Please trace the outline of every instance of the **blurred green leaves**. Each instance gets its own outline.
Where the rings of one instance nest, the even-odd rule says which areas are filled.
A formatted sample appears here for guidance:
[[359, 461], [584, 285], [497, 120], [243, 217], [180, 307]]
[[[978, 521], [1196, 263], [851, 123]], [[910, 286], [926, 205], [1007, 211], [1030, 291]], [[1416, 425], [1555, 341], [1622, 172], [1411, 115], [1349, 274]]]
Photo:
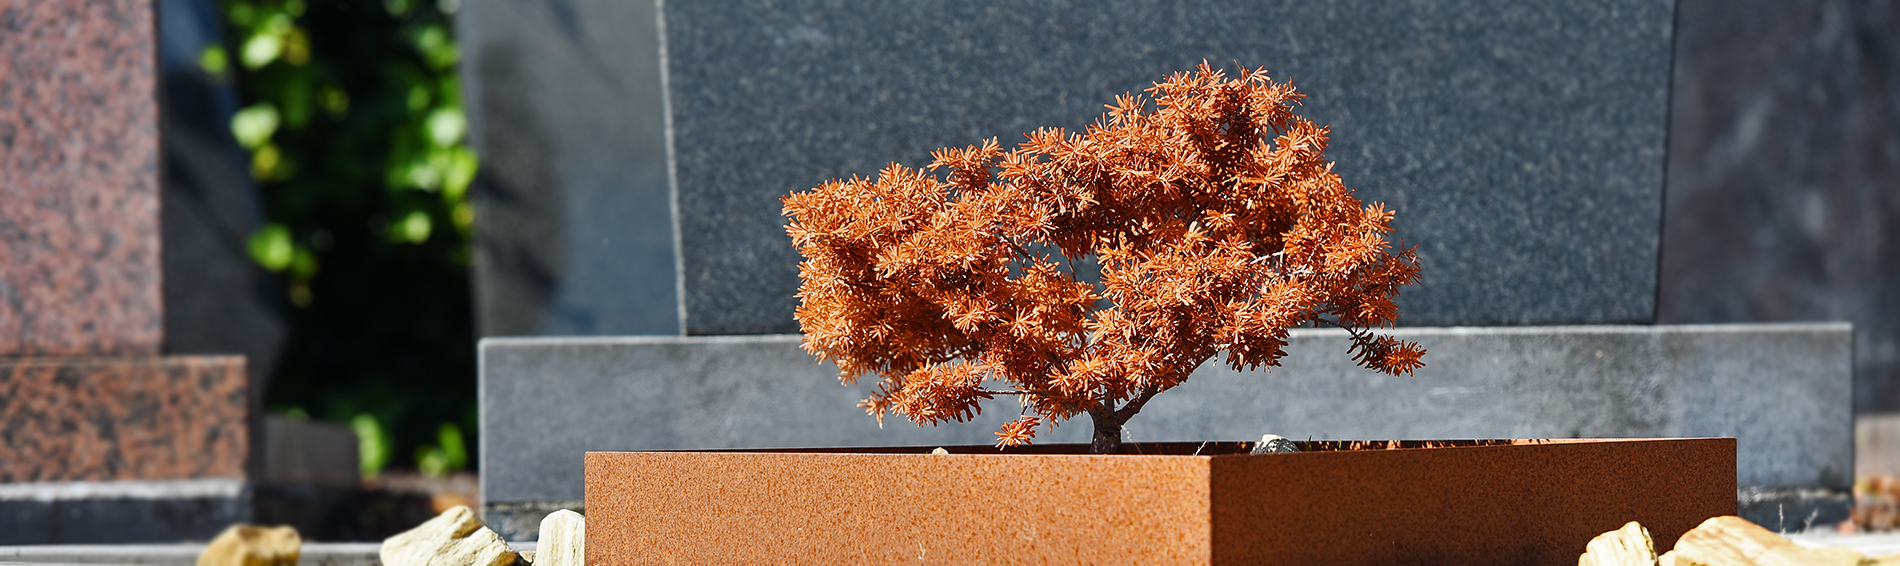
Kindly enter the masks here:
[[[290, 287], [307, 286], [316, 269], [286, 272], [295, 262], [285, 259], [282, 241], [287, 234], [292, 240], [290, 250], [304, 250], [313, 262], [321, 262], [311, 238], [319, 227], [300, 218], [328, 190], [365, 190], [379, 184], [391, 192], [380, 217], [388, 243], [419, 245], [438, 233], [466, 241], [470, 214], [460, 214], [479, 161], [465, 142], [468, 126], [454, 69], [460, 53], [444, 14], [408, 0], [385, 0], [380, 7], [395, 20], [393, 44], [406, 52], [379, 62], [373, 81], [351, 80], [363, 69], [343, 68], [320, 50], [298, 20], [312, 7], [301, 0], [223, 0], [227, 28], [242, 67], [238, 82], [248, 104], [234, 115], [230, 127], [239, 144], [252, 153], [252, 174], [260, 183], [294, 185], [282, 189], [311, 193], [272, 199], [272, 224], [253, 236], [253, 256], [267, 269], [290, 275]], [[200, 60], [207, 71], [220, 74], [228, 65], [223, 47], [206, 49]], [[317, 8], [351, 8], [355, 1], [315, 2]], [[373, 102], [370, 108], [352, 104], [359, 99]], [[436, 226], [453, 226], [453, 232], [436, 231]], [[353, 38], [328, 38], [346, 42]]]
[[452, 423], [443, 423], [438, 429], [436, 445], [418, 448], [415, 458], [419, 469], [424, 475], [432, 477], [442, 477], [453, 471], [461, 469], [467, 465], [467, 454], [465, 445], [459, 428]]
[[416, 242], [422, 242], [427, 240], [432, 230], [431, 222], [427, 213], [418, 210], [412, 211], [402, 217], [401, 221], [391, 225], [390, 230], [390, 238], [395, 241]]
[[212, 46], [204, 50], [200, 55], [199, 64], [209, 73], [213, 75], [222, 75], [225, 71], [228, 64], [228, 56], [222, 47], [216, 46]]
[[460, 142], [467, 129], [467, 121], [460, 108], [440, 108], [431, 112], [426, 121], [426, 125], [430, 140], [435, 147], [452, 148]]
[[349, 423], [358, 438], [360, 472], [366, 477], [374, 477], [388, 465], [393, 454], [395, 441], [389, 430], [373, 415], [366, 413], [359, 413]]
[[247, 149], [255, 150], [267, 143], [276, 131], [280, 121], [279, 114], [273, 105], [266, 103], [261, 103], [243, 109], [235, 113], [231, 125], [233, 135], [241, 145]]
[[248, 236], [244, 247], [258, 266], [283, 276], [285, 301], [292, 306], [292, 335], [268, 396], [272, 406], [309, 411], [358, 431], [366, 473], [408, 463], [440, 470], [460, 469], [469, 462], [460, 432], [472, 429], [474, 336], [467, 273], [473, 214], [466, 197], [480, 162], [467, 140], [469, 127], [455, 68], [461, 57], [450, 17], [458, 4], [451, 0], [217, 0], [223, 15], [224, 41], [200, 53], [199, 64], [210, 77], [235, 84], [241, 102], [228, 127], [238, 144], [249, 153], [251, 174], [261, 189], [267, 223]]
[[256, 262], [267, 269], [273, 271], [290, 273], [293, 278], [308, 279], [315, 275], [316, 267], [316, 258], [310, 250], [295, 243], [288, 228], [281, 223], [268, 223], [247, 241], [247, 251]]

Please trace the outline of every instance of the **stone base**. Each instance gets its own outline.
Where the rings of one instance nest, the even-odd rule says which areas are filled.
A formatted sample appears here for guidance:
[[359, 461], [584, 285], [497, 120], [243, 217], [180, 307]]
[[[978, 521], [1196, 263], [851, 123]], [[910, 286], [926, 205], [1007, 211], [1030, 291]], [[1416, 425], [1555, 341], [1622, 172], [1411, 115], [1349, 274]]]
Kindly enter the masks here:
[[111, 358], [29, 358], [0, 360], [0, 467], [0, 484], [27, 482], [173, 480], [191, 478], [243, 478], [251, 475], [252, 442], [250, 394], [243, 356], [152, 356]]
[[82, 544], [197, 541], [207, 541], [232, 523], [252, 521], [253, 492], [245, 482], [235, 479], [204, 479], [155, 481], [19, 483], [0, 485], [0, 545], [45, 544]]
[[[1211, 360], [1182, 387], [1159, 396], [1128, 424], [1127, 436], [1136, 441], [1254, 440], [1269, 432], [1297, 439], [1371, 439], [1733, 436], [1737, 439], [1738, 485], [1845, 491], [1850, 487], [1853, 459], [1851, 326], [1844, 324], [1405, 328], [1392, 333], [1427, 347], [1426, 366], [1409, 378], [1379, 374], [1351, 365], [1345, 333], [1325, 330], [1294, 331], [1283, 368], [1239, 373]], [[975, 422], [921, 429], [901, 419], [880, 426], [855, 406], [870, 386], [840, 387], [833, 366], [814, 362], [793, 334], [769, 336], [545, 338], [486, 339], [480, 346], [483, 496], [492, 525], [503, 509], [534, 509], [583, 499], [583, 453], [590, 450], [639, 450], [981, 444], [994, 443], [992, 432], [1018, 412], [1008, 399], [993, 401]], [[1087, 442], [1086, 423], [1065, 423], [1040, 435], [1038, 442]]]
[[[147, 545], [80, 545], [0, 546], [0, 564], [11, 566], [17, 564], [52, 564], [75, 565], [135, 564], [147, 566], [195, 566], [204, 548], [204, 544], [151, 544]], [[301, 548], [300, 566], [380, 566], [380, 542], [364, 543], [328, 543], [305, 540]], [[517, 545], [510, 545], [517, 550], [526, 550]]]
[[242, 356], [28, 358], [0, 360], [0, 496], [0, 544], [25, 544], [168, 541], [209, 538], [231, 523], [251, 518], [251, 492], [243, 478], [251, 476], [253, 446], [249, 384]]
[[30, 358], [0, 360], [0, 499], [0, 544], [101, 543], [206, 540], [233, 522], [252, 517], [252, 493], [244, 478], [252, 476], [253, 445], [249, 384], [242, 356], [116, 357]]
[[254, 420], [243, 356], [152, 356], [111, 358], [35, 358], [0, 360], [0, 487], [0, 544], [68, 544], [206, 541], [236, 521], [294, 525], [309, 538], [382, 537], [420, 521], [364, 520], [379, 516], [365, 508], [428, 509], [427, 500], [390, 502], [395, 496], [364, 493], [359, 485], [356, 438], [348, 429], [327, 424], [270, 417]]
[[[335, 541], [379, 541], [413, 527], [435, 515], [428, 495], [346, 487], [299, 484], [269, 484], [230, 479], [150, 481], [17, 483], [0, 485], [0, 545], [58, 545], [205, 542], [236, 522], [294, 526], [306, 540]], [[0, 564], [9, 561], [0, 554]]]

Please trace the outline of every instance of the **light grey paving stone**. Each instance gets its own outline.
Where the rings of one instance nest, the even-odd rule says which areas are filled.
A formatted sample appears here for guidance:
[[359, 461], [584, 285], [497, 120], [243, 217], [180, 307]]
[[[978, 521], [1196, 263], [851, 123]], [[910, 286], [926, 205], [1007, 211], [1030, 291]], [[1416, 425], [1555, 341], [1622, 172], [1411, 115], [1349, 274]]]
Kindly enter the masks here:
[[1330, 157], [1357, 196], [1397, 210], [1396, 236], [1418, 247], [1426, 279], [1404, 294], [1405, 325], [1648, 323], [1654, 316], [1674, 7], [1669, 0], [1629, 0], [1558, 5], [1435, 0], [1385, 1], [1162, 3], [1133, 0], [1024, 3], [920, 0], [748, 0], [732, 2], [662, 2], [663, 50], [685, 334], [792, 333], [797, 256], [785, 234], [779, 198], [836, 177], [871, 176], [891, 161], [922, 167], [936, 147], [971, 145], [994, 136], [1010, 147], [1039, 126], [1083, 128], [1116, 96], [1197, 64], [1264, 66], [1309, 94], [1301, 112], [1332, 129]]
[[[1406, 378], [1380, 374], [1352, 366], [1342, 331], [1295, 330], [1282, 368], [1235, 373], [1215, 359], [1178, 389], [1161, 394], [1127, 425], [1132, 441], [1255, 440], [1266, 430], [1295, 439], [1394, 439], [1736, 436], [1740, 486], [1844, 490], [1850, 485], [1853, 458], [1851, 325], [1818, 323], [1761, 325], [1407, 328], [1392, 333], [1427, 347], [1426, 367]], [[990, 444], [993, 430], [1016, 412], [1008, 399], [992, 403], [975, 423], [922, 429], [897, 419], [881, 428], [854, 406], [870, 386], [841, 387], [831, 366], [817, 363], [800, 349], [797, 335], [486, 339], [481, 344], [483, 500], [492, 513], [505, 505], [530, 510], [531, 503], [583, 500], [583, 455], [585, 451], [906, 445]], [[1089, 427], [1073, 421], [1040, 436], [1039, 442], [1086, 442]]]
[[1813, 532], [1789, 533], [1785, 535], [1795, 543], [1812, 548], [1847, 548], [1855, 550], [1869, 557], [1877, 557], [1900, 553], [1900, 533], [1880, 533], [1840, 534], [1824, 530], [1820, 530]]
[[[299, 562], [300, 566], [380, 566], [380, 542], [334, 543], [313, 543], [305, 542]], [[516, 547], [517, 551], [524, 549]]]
[[[57, 564], [180, 566], [195, 566], [198, 557], [204, 549], [204, 544], [121, 544], [0, 546], [0, 564], [31, 564], [35, 566], [52, 566]], [[381, 543], [330, 543], [305, 541], [302, 545], [299, 564], [306, 566], [380, 566], [378, 555]]]
[[195, 564], [197, 558], [204, 548], [204, 544], [107, 544], [87, 545], [76, 544], [72, 545], [33, 545], [0, 547], [0, 561], [13, 563], [54, 564], [138, 564], [187, 566]]

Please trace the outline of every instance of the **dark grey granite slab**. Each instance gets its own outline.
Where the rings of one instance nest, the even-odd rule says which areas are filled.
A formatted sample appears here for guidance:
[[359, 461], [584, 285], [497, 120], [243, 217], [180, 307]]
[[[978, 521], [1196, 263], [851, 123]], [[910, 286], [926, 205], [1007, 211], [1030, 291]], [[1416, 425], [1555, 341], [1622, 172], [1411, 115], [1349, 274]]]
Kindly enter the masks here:
[[284, 295], [282, 279], [258, 266], [245, 249], [246, 239], [266, 222], [261, 193], [251, 177], [250, 158], [230, 133], [230, 119], [240, 103], [234, 82], [204, 71], [198, 61], [205, 48], [222, 43], [221, 9], [218, 0], [157, 0], [160, 80], [160, 217], [163, 270], [163, 352], [167, 354], [242, 354], [260, 408], [289, 333], [289, 304]]
[[[1352, 365], [1343, 331], [1296, 330], [1281, 369], [1237, 373], [1216, 362], [1202, 366], [1185, 385], [1157, 397], [1127, 425], [1126, 434], [1135, 441], [1254, 440], [1269, 432], [1293, 438], [1384, 439], [1732, 436], [1737, 440], [1738, 485], [1781, 493], [1789, 489], [1842, 493], [1853, 481], [1852, 328], [1845, 324], [1407, 328], [1394, 333], [1428, 347], [1427, 366], [1410, 377], [1386, 376]], [[480, 346], [482, 500], [489, 525], [514, 525], [510, 539], [527, 538], [539, 515], [583, 500], [583, 453], [594, 450], [991, 444], [994, 430], [1016, 413], [1009, 399], [992, 402], [976, 423], [924, 428], [894, 419], [881, 428], [854, 405], [872, 385], [839, 386], [832, 366], [815, 363], [792, 334], [761, 336], [544, 338], [487, 339]], [[1039, 442], [1087, 442], [1087, 422], [1068, 422], [1039, 436]]]
[[685, 333], [702, 334], [791, 332], [797, 257], [783, 231], [779, 197], [841, 176], [872, 175], [890, 161], [923, 166], [931, 150], [996, 137], [1011, 145], [1039, 126], [1078, 128], [1094, 120], [1113, 97], [1197, 64], [1264, 66], [1309, 94], [1303, 114], [1334, 129], [1329, 155], [1359, 197], [1397, 209], [1397, 236], [1419, 245], [1426, 280], [1404, 294], [1402, 323], [1419, 325], [1649, 322], [1654, 313], [1673, 6], [1668, 0], [1561, 3], [1386, 1], [1164, 3], [1133, 1], [1028, 3], [918, 0], [755, 0], [731, 2], [666, 2], [661, 5], [673, 177], [677, 209]]
[[673, 232], [666, 172], [657, 31], [653, 2], [614, 0], [562, 0], [542, 2], [507, 0], [463, 0], [455, 18], [463, 56], [461, 74], [472, 142], [482, 163], [470, 195], [476, 213], [474, 274], [479, 332], [487, 336], [553, 334], [679, 334]]
[[1804, 320], [1853, 320], [1856, 330], [1856, 412], [1900, 413], [1900, 284], [1900, 93], [1900, 4], [1879, 0], [1833, 0], [1809, 2], [1694, 0], [1681, 3], [1672, 108], [1658, 311], [1659, 322], [1684, 323]]
[[185, 480], [98, 482], [0, 483], [0, 545], [87, 544], [209, 540], [231, 524], [253, 521], [253, 493], [250, 485], [239, 479], [212, 478]]

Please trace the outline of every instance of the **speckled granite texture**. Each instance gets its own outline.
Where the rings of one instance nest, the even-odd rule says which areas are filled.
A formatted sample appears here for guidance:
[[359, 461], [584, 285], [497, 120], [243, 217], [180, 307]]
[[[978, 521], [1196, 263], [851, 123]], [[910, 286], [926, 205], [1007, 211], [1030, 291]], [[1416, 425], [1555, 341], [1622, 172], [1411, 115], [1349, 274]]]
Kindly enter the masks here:
[[246, 476], [250, 453], [248, 381], [242, 356], [176, 356], [125, 358], [35, 358], [0, 360], [0, 483], [66, 481], [147, 480]]
[[792, 332], [797, 256], [783, 230], [780, 197], [833, 178], [872, 174], [891, 161], [922, 166], [933, 149], [997, 138], [1010, 147], [1038, 126], [1082, 127], [1097, 118], [1113, 97], [1202, 62], [1262, 66], [1309, 94], [1302, 113], [1334, 129], [1329, 155], [1357, 196], [1395, 208], [1397, 237], [1419, 246], [1425, 280], [1403, 295], [1404, 325], [1462, 325], [1650, 322], [1654, 312], [1674, 5], [1667, 0], [1544, 4], [1429, 0], [1232, 3], [939, 1], [935, 0], [752, 0], [733, 2], [664, 2], [662, 23], [686, 333], [691, 334]]
[[152, 2], [146, 0], [41, 1], [0, 0], [0, 127], [0, 355], [112, 355], [157, 354], [162, 340], [157, 140]]

